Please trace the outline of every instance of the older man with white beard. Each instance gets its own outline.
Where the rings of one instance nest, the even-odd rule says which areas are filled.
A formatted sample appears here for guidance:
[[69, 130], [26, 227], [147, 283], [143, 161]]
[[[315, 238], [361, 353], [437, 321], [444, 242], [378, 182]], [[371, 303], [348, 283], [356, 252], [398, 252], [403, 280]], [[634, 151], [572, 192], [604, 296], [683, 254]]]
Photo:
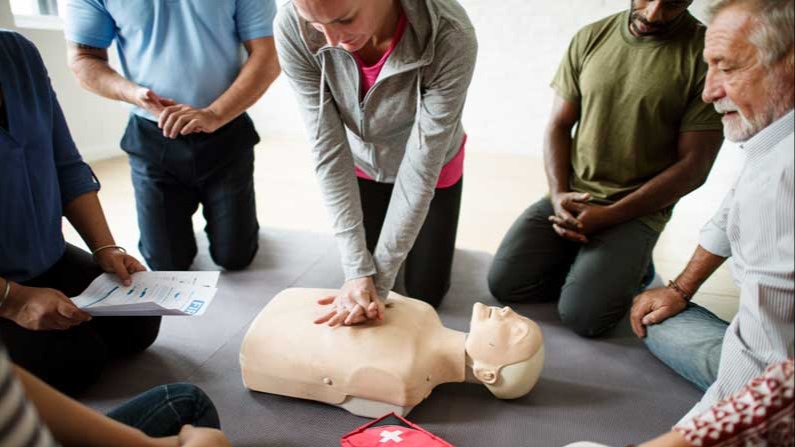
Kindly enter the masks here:
[[[740, 143], [746, 154], [743, 170], [716, 214], [702, 229], [698, 248], [684, 271], [666, 288], [650, 290], [636, 297], [631, 312], [631, 321], [634, 332], [645, 339], [650, 350], [666, 364], [706, 392], [702, 399], [682, 421], [701, 413], [711, 405], [737, 391], [751, 379], [761, 374], [767, 366], [793, 357], [793, 304], [795, 300], [794, 245], [794, 170], [793, 166], [795, 85], [795, 53], [793, 49], [795, 16], [793, 0], [712, 0], [709, 10], [711, 22], [707, 32], [704, 55], [709, 67], [703, 99], [714, 104], [717, 111], [723, 115], [724, 133], [729, 140]], [[702, 284], [728, 257], [732, 258], [733, 276], [740, 289], [740, 310], [730, 324], [689, 300]]]

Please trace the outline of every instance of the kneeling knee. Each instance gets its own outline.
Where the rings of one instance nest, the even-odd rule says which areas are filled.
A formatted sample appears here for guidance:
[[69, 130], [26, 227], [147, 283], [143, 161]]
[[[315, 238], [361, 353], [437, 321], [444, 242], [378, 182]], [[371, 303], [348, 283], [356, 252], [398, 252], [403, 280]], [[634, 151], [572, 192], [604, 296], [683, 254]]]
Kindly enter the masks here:
[[602, 317], [595, 313], [581, 310], [569, 310], [559, 309], [560, 318], [564, 325], [580, 336], [587, 338], [595, 338], [602, 335], [614, 327], [618, 321], [607, 321]]
[[489, 291], [494, 298], [503, 303], [514, 303], [527, 301], [527, 297], [522, 295], [514, 283], [513, 276], [505, 269], [493, 263], [488, 275], [487, 280]]
[[176, 383], [167, 385], [165, 387], [171, 405], [176, 409], [180, 416], [182, 423], [201, 427], [216, 428], [220, 428], [220, 423], [217, 411], [212, 401], [202, 389], [195, 385], [188, 383]]
[[406, 285], [406, 291], [409, 296], [420, 300], [430, 304], [433, 308], [438, 308], [449, 290], [450, 286], [449, 282], [445, 284], [439, 284], [418, 286]]
[[144, 351], [152, 345], [156, 340], [158, 336], [161, 322], [161, 317], [133, 317], [136, 319], [134, 327], [130, 327], [130, 334], [125, 338], [123, 343], [116, 347], [117, 352], [114, 354], [131, 354]]
[[213, 250], [211, 254], [213, 261], [227, 271], [238, 271], [246, 269], [252, 262], [258, 250], [258, 244], [255, 243], [253, 246], [249, 246], [244, 249], [243, 248], [235, 250]]

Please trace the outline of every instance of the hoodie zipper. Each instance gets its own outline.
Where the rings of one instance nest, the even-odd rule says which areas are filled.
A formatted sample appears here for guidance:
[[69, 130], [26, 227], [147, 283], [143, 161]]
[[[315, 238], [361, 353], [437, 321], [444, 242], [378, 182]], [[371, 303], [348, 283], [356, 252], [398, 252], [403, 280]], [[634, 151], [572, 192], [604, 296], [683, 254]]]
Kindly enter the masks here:
[[[356, 100], [359, 108], [359, 126], [363, 139], [366, 137], [366, 132], [364, 116], [365, 116], [367, 102], [373, 92], [378, 86], [380, 84], [387, 79], [416, 69], [422, 65], [414, 63], [410, 68], [397, 71], [384, 78], [379, 77], [373, 85], [367, 92], [362, 100]], [[362, 74], [358, 63], [353, 55], [349, 51], [334, 47], [330, 47], [321, 51], [335, 51], [344, 53], [354, 66], [357, 76], [357, 96], [361, 93], [362, 83]]]

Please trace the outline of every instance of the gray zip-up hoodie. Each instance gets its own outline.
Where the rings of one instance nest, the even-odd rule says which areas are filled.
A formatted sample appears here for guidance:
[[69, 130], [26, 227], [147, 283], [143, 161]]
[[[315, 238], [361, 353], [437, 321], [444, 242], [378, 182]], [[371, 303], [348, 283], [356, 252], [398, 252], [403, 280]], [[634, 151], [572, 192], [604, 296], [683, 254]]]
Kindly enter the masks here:
[[[298, 15], [292, 3], [288, 2], [281, 8], [275, 21], [275, 35], [280, 63], [295, 92], [309, 134], [317, 175], [339, 245], [346, 280], [373, 275], [379, 295], [384, 299], [393, 286], [398, 271], [414, 243], [426, 217], [442, 167], [458, 153], [464, 133], [461, 116], [475, 65], [477, 50], [475, 31], [464, 9], [454, 0], [401, 0], [408, 23], [405, 32], [385, 64], [377, 81], [361, 101], [361, 74], [354, 56], [343, 49], [328, 46], [323, 35]], [[367, 249], [363, 224], [363, 217], [354, 164], [378, 182], [394, 183], [394, 189], [376, 249], [372, 255]]]

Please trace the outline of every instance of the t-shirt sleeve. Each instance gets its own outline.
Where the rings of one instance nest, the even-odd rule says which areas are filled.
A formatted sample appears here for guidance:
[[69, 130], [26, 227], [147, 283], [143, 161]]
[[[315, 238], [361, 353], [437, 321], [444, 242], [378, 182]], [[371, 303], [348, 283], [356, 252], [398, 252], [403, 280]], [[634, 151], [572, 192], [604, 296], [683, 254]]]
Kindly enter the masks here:
[[276, 4], [274, 0], [237, 0], [235, 17], [238, 37], [242, 42], [258, 38], [273, 36], [273, 23], [277, 10]]
[[65, 27], [65, 35], [67, 40], [76, 43], [98, 48], [108, 48], [111, 44], [116, 35], [116, 24], [112, 17], [100, 0], [67, 0], [64, 17]]
[[703, 101], [702, 95], [705, 85], [707, 66], [703, 63], [699, 62], [697, 67], [698, 73], [698, 81], [691, 90], [689, 100], [680, 127], [680, 132], [695, 131], [722, 130], [721, 115], [716, 112], [714, 106]]
[[584, 58], [583, 49], [584, 47], [583, 42], [585, 39], [583, 31], [579, 31], [572, 40], [565, 54], [551, 83], [551, 86], [558, 95], [567, 100], [576, 101], [581, 98], [579, 79], [582, 67], [582, 62]]

